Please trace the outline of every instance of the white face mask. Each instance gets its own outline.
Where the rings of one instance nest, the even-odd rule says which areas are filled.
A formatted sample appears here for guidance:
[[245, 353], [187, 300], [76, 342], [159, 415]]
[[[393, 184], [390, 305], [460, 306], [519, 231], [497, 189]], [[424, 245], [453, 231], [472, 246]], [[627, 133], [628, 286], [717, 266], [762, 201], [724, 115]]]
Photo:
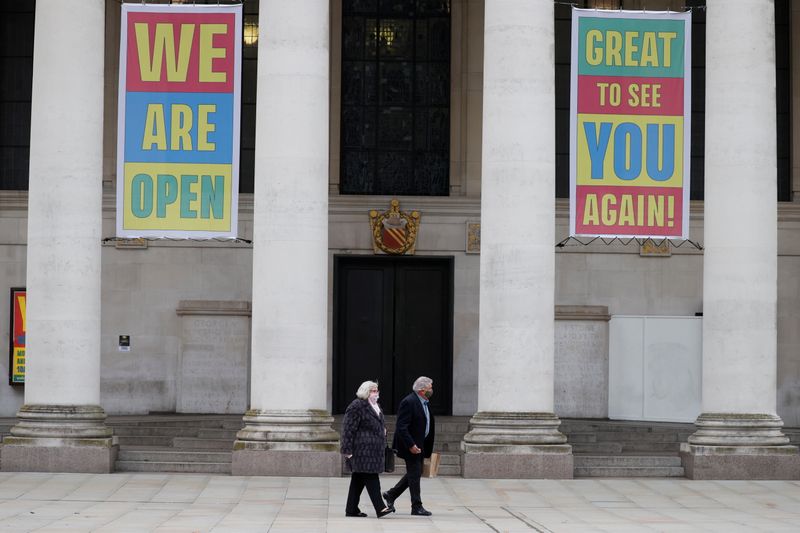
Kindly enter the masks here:
[[369, 401], [374, 404], [377, 403], [377, 402], [379, 398], [379, 394], [378, 392], [374, 392], [369, 394]]

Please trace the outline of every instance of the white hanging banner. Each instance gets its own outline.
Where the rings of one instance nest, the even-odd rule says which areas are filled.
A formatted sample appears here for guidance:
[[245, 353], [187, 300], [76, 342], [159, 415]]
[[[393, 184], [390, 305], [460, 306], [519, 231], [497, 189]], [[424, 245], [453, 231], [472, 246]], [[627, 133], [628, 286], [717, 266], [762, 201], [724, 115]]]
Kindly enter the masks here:
[[117, 160], [117, 237], [237, 238], [240, 124], [242, 15], [242, 5], [143, 5], [122, 3]]
[[583, 236], [688, 239], [689, 227], [691, 111], [691, 13], [587, 10], [573, 9], [570, 129], [570, 236]]

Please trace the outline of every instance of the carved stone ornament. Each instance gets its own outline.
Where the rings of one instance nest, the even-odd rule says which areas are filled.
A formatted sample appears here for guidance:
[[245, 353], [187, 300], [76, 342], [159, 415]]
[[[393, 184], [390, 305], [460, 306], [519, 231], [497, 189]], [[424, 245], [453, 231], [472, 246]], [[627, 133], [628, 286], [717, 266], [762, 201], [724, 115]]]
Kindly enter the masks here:
[[382, 252], [393, 255], [414, 254], [421, 216], [417, 210], [410, 213], [400, 211], [398, 199], [393, 199], [390, 204], [390, 210], [380, 213], [375, 209], [369, 212], [373, 241], [373, 249], [376, 254]]

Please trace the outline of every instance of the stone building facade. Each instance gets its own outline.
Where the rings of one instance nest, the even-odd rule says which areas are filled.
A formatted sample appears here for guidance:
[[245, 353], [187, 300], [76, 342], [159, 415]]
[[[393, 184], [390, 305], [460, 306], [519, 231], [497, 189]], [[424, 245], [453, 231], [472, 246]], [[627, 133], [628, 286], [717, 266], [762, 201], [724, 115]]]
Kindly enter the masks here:
[[[100, 0], [73, 2], [40, 0], [3, 8], [20, 32], [33, 31], [30, 51], [5, 55], [33, 65], [29, 91], [30, 163], [20, 184], [6, 162], [0, 196], [0, 286], [29, 288], [29, 359], [26, 385], [0, 385], [0, 416], [20, 416], [3, 449], [3, 469], [11, 462], [107, 471], [113, 448], [103, 415], [166, 412], [244, 413], [245, 426], [235, 446], [234, 472], [329, 474], [338, 468], [337, 439], [330, 420], [363, 379], [380, 378], [383, 399], [400, 398], [417, 374], [430, 374], [437, 381], [437, 409], [442, 415], [473, 415], [472, 431], [465, 438], [465, 476], [572, 477], [571, 452], [558, 428], [559, 417], [614, 418], [631, 400], [614, 400], [631, 387], [623, 367], [639, 356], [655, 369], [685, 368], [679, 385], [695, 395], [695, 403], [678, 413], [645, 373], [640, 383], [644, 405], [661, 397], [663, 408], [620, 416], [648, 420], [697, 419], [698, 431], [686, 446], [685, 462], [700, 477], [724, 477], [735, 467], [751, 477], [800, 476], [797, 458], [779, 425], [800, 426], [800, 229], [797, 123], [790, 109], [798, 93], [798, 38], [792, 30], [800, 11], [793, 3], [767, 0], [689, 2], [695, 15], [693, 170], [690, 240], [704, 247], [674, 245], [656, 253], [640, 243], [567, 243], [569, 202], [564, 185], [569, 61], [569, 8], [547, 0], [458, 0], [412, 3], [436, 21], [448, 23], [447, 52], [414, 58], [429, 73], [446, 64], [446, 98], [416, 107], [440, 121], [429, 125], [426, 150], [445, 154], [446, 176], [427, 167], [427, 182], [403, 188], [348, 177], [350, 114], [371, 106], [348, 93], [357, 59], [347, 43], [354, 24], [370, 20], [370, 2], [327, 0], [245, 2], [245, 21], [255, 21], [261, 37], [244, 54], [242, 165], [238, 242], [116, 241], [114, 237], [119, 3]], [[368, 212], [388, 210], [392, 198], [422, 215], [414, 256], [375, 255]], [[702, 313], [702, 349], [679, 328], [652, 360], [645, 350], [624, 349], [627, 319], [670, 317], [691, 323]], [[624, 9], [683, 9], [686, 2], [625, 0]], [[0, 306], [0, 337], [8, 340], [8, 306]], [[24, 140], [4, 140], [4, 160]], [[119, 336], [130, 335], [131, 351], [119, 351]], [[694, 347], [702, 361], [680, 359]], [[390, 140], [393, 125], [379, 126]]]

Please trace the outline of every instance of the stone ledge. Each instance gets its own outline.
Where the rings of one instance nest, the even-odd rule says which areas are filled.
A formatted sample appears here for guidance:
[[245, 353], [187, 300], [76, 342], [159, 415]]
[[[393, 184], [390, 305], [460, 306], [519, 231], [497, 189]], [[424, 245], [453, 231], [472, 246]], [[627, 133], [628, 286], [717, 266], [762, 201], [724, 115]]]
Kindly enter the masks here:
[[290, 476], [313, 477], [341, 477], [342, 473], [341, 454], [337, 452], [286, 451], [241, 449], [232, 451], [231, 474], [235, 476]]
[[99, 442], [88, 443], [80, 442], [71, 442], [67, 445], [58, 446], [48, 445], [40, 445], [31, 438], [27, 443], [23, 443], [23, 439], [17, 439], [12, 443], [5, 442], [0, 449], [0, 470], [6, 472], [49, 472], [72, 473], [110, 473], [114, 471], [114, 467], [118, 453], [118, 445], [112, 443], [111, 439], [95, 439]]
[[176, 314], [180, 316], [188, 315], [215, 316], [251, 316], [252, 313], [251, 302], [247, 301], [198, 300], [181, 300], [176, 310]]
[[680, 455], [687, 479], [700, 480], [800, 480], [800, 457], [797, 446], [736, 447], [732, 446], [696, 446], [682, 443]]
[[[475, 479], [572, 479], [574, 470], [573, 457], [571, 453], [553, 449], [548, 453], [534, 453], [518, 454], [466, 452], [463, 457], [463, 477]], [[553, 448], [564, 448], [564, 446], [554, 446]], [[566, 445], [567, 450], [572, 448]]]
[[603, 321], [608, 322], [611, 318], [607, 306], [579, 305], [555, 305], [555, 320], [591, 321]]

